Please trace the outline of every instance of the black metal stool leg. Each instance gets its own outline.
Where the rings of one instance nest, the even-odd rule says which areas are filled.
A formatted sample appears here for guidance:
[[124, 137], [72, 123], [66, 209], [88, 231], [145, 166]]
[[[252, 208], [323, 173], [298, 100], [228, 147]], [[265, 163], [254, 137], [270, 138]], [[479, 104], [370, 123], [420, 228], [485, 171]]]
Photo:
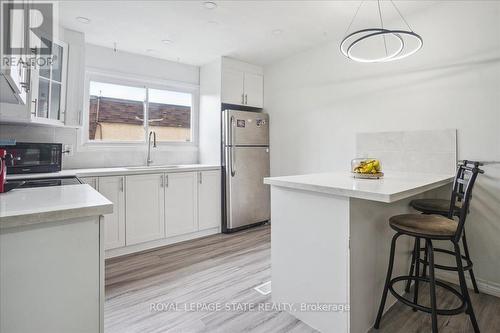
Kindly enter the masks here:
[[396, 244], [397, 238], [402, 235], [400, 233], [396, 233], [393, 237], [391, 244], [389, 262], [387, 274], [384, 287], [380, 305], [374, 327], [376, 329], [380, 328], [380, 323], [383, 313], [386, 301], [388, 291], [389, 283], [391, 279], [393, 268], [395, 253]]
[[425, 252], [424, 256], [424, 260], [425, 262], [423, 264], [423, 272], [422, 277], [427, 277], [427, 270], [428, 254], [428, 250], [426, 245], [425, 248], [424, 252]]
[[437, 315], [436, 294], [435, 286], [434, 263], [434, 255], [432, 243], [431, 239], [426, 239], [426, 246], [428, 258], [429, 266], [429, 274], [430, 296], [430, 300], [432, 312], [431, 311], [432, 321], [432, 333], [438, 333], [437, 319]]
[[[468, 247], [466, 239], [465, 230], [464, 230], [462, 238], [463, 246], [464, 250], [464, 254], [467, 259], [468, 263], [472, 262], [470, 258]], [[473, 287], [475, 293], [479, 294], [479, 290], [477, 284], [472, 267], [469, 271]]]
[[[413, 276], [413, 274], [415, 267], [415, 263], [416, 253], [418, 249], [417, 248], [417, 243], [415, 238], [414, 244], [414, 248], [412, 254], [411, 265], [409, 273], [409, 276]], [[411, 281], [410, 279], [409, 279], [406, 284], [405, 291], [408, 292], [410, 291]]]
[[[414, 294], [414, 298], [413, 303], [418, 304], [419, 283], [418, 279], [420, 274], [420, 238], [417, 237], [415, 241], [416, 247], [417, 248], [415, 262], [415, 277]], [[416, 306], [415, 308], [414, 306], [413, 311], [417, 312], [417, 310]]]
[[479, 333], [480, 332], [479, 328], [473, 309], [466, 283], [464, 271], [462, 263], [462, 259], [459, 244], [454, 242], [455, 253], [457, 266], [458, 270], [460, 285], [463, 297], [464, 297], [467, 304], [467, 308], [466, 312], [469, 316], [475, 333]]

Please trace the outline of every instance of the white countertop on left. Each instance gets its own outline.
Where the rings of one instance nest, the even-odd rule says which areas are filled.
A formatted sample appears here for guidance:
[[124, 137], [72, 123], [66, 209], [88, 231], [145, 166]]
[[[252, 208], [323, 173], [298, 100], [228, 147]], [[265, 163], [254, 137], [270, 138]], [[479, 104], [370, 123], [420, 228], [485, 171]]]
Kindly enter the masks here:
[[16, 189], [9, 192], [0, 194], [0, 229], [31, 225], [39, 223], [51, 222], [83, 217], [96, 216], [113, 213], [113, 203], [107, 199], [87, 184], [75, 185], [45, 187], [20, 189]]
[[188, 172], [193, 171], [216, 170], [220, 169], [220, 166], [215, 165], [193, 164], [188, 165], [154, 165], [149, 167], [145, 166], [116, 167], [112, 168], [98, 168], [76, 169], [66, 169], [58, 172], [50, 173], [17, 174], [7, 175], [7, 180], [28, 179], [52, 177], [50, 178], [75, 176], [80, 177], [114, 176], [115, 175], [127, 175], [151, 173], [174, 172]]
[[382, 179], [354, 179], [350, 173], [342, 172], [336, 173], [323, 173], [289, 176], [265, 178], [264, 183], [271, 185], [295, 189], [350, 197], [389, 203], [413, 196], [442, 186], [451, 183], [455, 176], [453, 175], [395, 172], [387, 172]]

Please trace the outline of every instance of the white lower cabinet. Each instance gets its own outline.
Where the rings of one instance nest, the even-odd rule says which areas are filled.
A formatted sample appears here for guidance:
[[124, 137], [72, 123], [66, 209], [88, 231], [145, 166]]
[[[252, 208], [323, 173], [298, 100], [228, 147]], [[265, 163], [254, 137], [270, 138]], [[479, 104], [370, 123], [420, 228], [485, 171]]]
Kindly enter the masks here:
[[125, 183], [124, 185], [125, 177], [123, 176], [112, 176], [110, 177], [101, 177], [99, 180], [99, 192], [109, 200], [113, 202], [114, 206], [113, 213], [111, 214], [104, 215], [104, 246], [106, 250], [125, 246]]
[[164, 190], [165, 178], [165, 174], [148, 174], [146, 175], [140, 175], [126, 176], [126, 245], [131, 245], [161, 239], [165, 237], [165, 225], [164, 218], [165, 204], [164, 200], [165, 194]]
[[212, 171], [202, 171], [198, 173], [199, 180], [198, 191], [198, 224], [199, 230], [203, 230], [221, 226], [221, 185], [220, 170], [214, 170]]
[[84, 183], [89, 185], [95, 189], [96, 190], [98, 190], [98, 178], [96, 177], [81, 177], [83, 178], [78, 178]]
[[168, 237], [194, 232], [198, 230], [197, 211], [197, 173], [190, 172], [184, 173], [174, 173], [166, 174], [165, 199], [165, 213], [166, 235]]
[[183, 240], [199, 237], [218, 232], [221, 222], [221, 180], [220, 170], [180, 172], [119, 176], [88, 177], [82, 179], [96, 188], [101, 194], [114, 203], [113, 213], [104, 216], [104, 246], [110, 256], [119, 255]]

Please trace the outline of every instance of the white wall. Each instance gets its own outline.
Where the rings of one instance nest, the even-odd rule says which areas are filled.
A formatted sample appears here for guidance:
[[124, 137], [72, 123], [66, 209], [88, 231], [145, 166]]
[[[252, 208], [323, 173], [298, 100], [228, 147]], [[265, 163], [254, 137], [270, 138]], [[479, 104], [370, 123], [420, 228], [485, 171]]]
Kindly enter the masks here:
[[110, 71], [119, 72], [123, 73], [156, 78], [164, 80], [169, 80], [198, 85], [199, 83], [199, 67], [135, 54], [118, 50], [117, 54], [111, 48], [107, 48], [90, 44], [86, 44], [86, 66], [88, 67], [104, 69]]
[[[73, 128], [57, 128], [37, 127], [30, 125], [2, 125], [0, 127], [0, 139], [11, 138], [21, 141], [40, 142], [57, 142], [73, 145], [75, 153], [70, 157], [64, 155], [63, 168], [107, 167], [129, 165], [144, 165], [146, 160], [146, 144], [139, 148], [91, 149], [82, 148], [78, 143], [78, 138], [81, 134], [81, 130]], [[86, 44], [85, 49], [85, 66], [118, 73], [170, 81], [182, 84], [199, 85], [199, 67], [187, 65], [149, 57], [122, 52], [114, 53], [112, 49]], [[197, 146], [177, 145], [159, 145], [158, 149], [153, 149], [152, 158], [155, 164], [185, 164], [198, 163]], [[67, 105], [68, 112], [80, 110], [82, 106]]]
[[[415, 55], [399, 62], [379, 64], [358, 64], [345, 59], [339, 51], [339, 40], [290, 57], [265, 67], [265, 110], [270, 113], [271, 137], [271, 172], [273, 176], [339, 170], [347, 171], [355, 152], [355, 133], [362, 132], [442, 129], [455, 127], [458, 131], [458, 159], [500, 160], [500, 80], [500, 3], [491, 1], [444, 1], [407, 18], [415, 31], [421, 34], [424, 40], [424, 48]], [[468, 224], [468, 238], [478, 278], [500, 286], [500, 164], [484, 167], [486, 174], [480, 176], [472, 203], [472, 210]]]
[[205, 65], [200, 68], [200, 103], [199, 126], [199, 162], [205, 164], [212, 164], [219, 165], [221, 162], [221, 153], [220, 149], [221, 135], [221, 61], [217, 60], [213, 62]]

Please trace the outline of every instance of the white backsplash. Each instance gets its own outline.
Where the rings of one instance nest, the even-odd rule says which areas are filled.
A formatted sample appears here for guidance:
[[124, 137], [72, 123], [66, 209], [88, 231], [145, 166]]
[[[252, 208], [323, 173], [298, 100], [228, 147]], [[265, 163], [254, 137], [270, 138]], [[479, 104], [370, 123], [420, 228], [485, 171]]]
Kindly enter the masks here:
[[[72, 145], [74, 152], [73, 156], [63, 155], [63, 169], [91, 168], [104, 167], [135, 166], [144, 165], [146, 161], [147, 149], [146, 143], [143, 147], [131, 149], [124, 148], [118, 149], [102, 149], [93, 151], [83, 149], [77, 144], [78, 129], [73, 128], [53, 127], [41, 127], [29, 125], [10, 125], [0, 124], [0, 139], [14, 139], [20, 142], [52, 142]], [[160, 147], [152, 150], [152, 158], [155, 164], [193, 164], [197, 163], [197, 147], [192, 147], [172, 146], [168, 147], [164, 146], [158, 146]]]
[[400, 171], [430, 173], [455, 174], [457, 159], [457, 134], [456, 129], [447, 129], [445, 130], [403, 131], [381, 132], [357, 133], [356, 138], [356, 147], [357, 157], [372, 157], [381, 160], [383, 171]]

